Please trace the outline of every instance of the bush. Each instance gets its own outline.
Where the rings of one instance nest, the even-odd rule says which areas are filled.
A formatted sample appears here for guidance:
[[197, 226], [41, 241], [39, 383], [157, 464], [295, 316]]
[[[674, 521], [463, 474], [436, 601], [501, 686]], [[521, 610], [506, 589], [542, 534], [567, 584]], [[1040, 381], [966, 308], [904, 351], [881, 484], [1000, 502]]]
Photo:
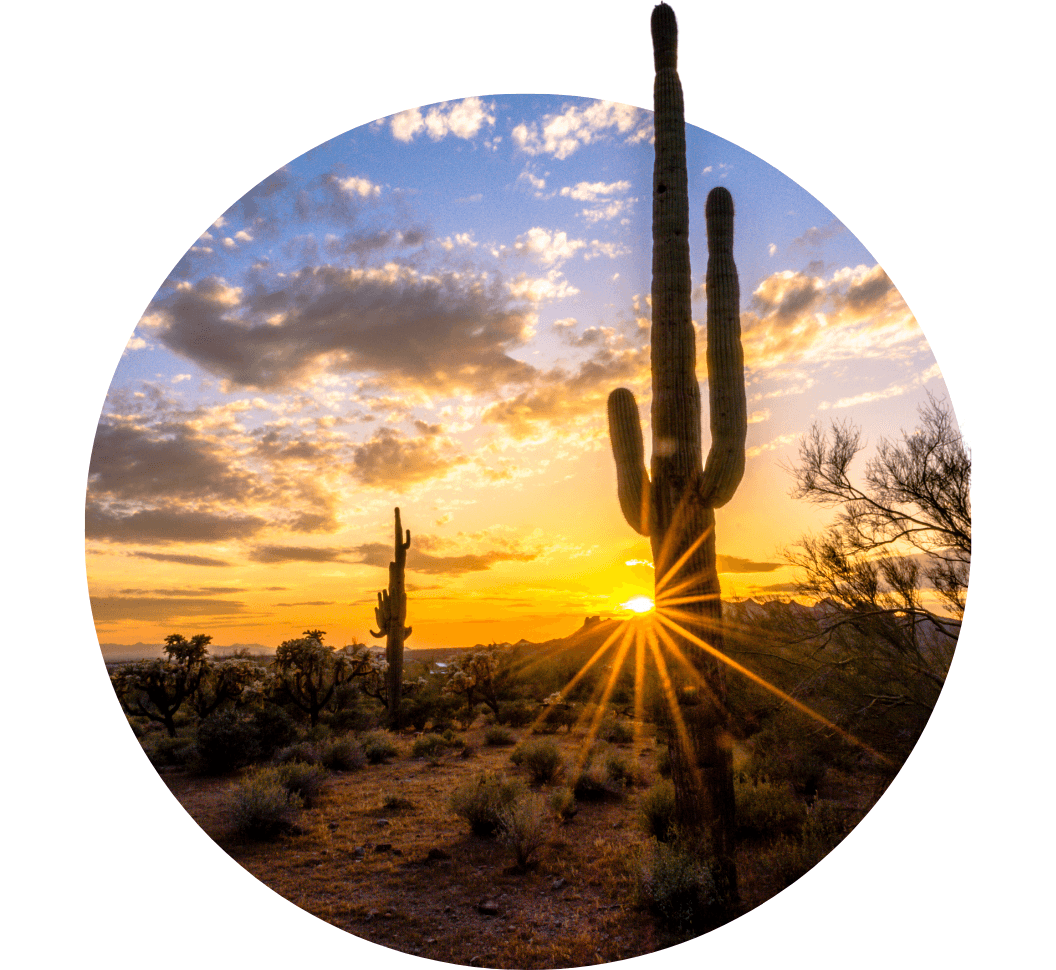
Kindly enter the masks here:
[[232, 812], [236, 830], [241, 836], [258, 839], [270, 839], [291, 828], [303, 803], [299, 796], [289, 791], [283, 782], [278, 769], [259, 769], [241, 781], [233, 791]]
[[716, 923], [723, 902], [710, 867], [682, 846], [656, 843], [650, 856], [642, 860], [639, 867], [638, 896], [667, 927], [679, 931], [701, 931]]
[[319, 763], [329, 770], [342, 772], [362, 769], [367, 764], [367, 758], [362, 747], [357, 741], [347, 737], [332, 740], [320, 746], [318, 750]]
[[192, 739], [178, 736], [171, 738], [164, 734], [156, 733], [152, 737], [148, 736], [144, 745], [144, 750], [152, 764], [155, 768], [185, 766], [192, 763], [196, 758], [196, 742]]
[[495, 725], [486, 729], [484, 736], [485, 743], [490, 746], [509, 746], [516, 743], [516, 739], [513, 733], [507, 728], [499, 725]]
[[498, 775], [481, 773], [477, 778], [457, 787], [451, 794], [449, 804], [454, 813], [468, 822], [475, 835], [492, 835], [501, 825], [503, 811], [513, 806], [524, 793], [523, 784], [509, 781]]
[[296, 762], [308, 764], [321, 764], [320, 749], [319, 745], [305, 740], [280, 749], [274, 754], [273, 759], [276, 763], [281, 764]]
[[794, 795], [787, 785], [775, 782], [748, 783], [735, 785], [736, 815], [737, 828], [740, 834], [751, 837], [760, 837], [784, 835], [793, 835], [799, 831], [805, 819], [805, 807]]
[[630, 788], [645, 784], [645, 776], [639, 764], [614, 752], [607, 755], [605, 762], [605, 769], [610, 782]]
[[277, 768], [277, 777], [279, 781], [288, 792], [299, 797], [304, 806], [309, 807], [314, 803], [326, 783], [327, 775], [325, 770], [317, 765], [293, 762]]
[[387, 732], [381, 730], [369, 732], [362, 737], [361, 741], [366, 759], [369, 763], [374, 765], [382, 763], [398, 755], [398, 750]]
[[382, 809], [386, 811], [396, 811], [413, 810], [417, 807], [413, 801], [404, 797], [395, 795], [387, 795], [382, 804]]
[[299, 733], [297, 723], [284, 708], [271, 704], [267, 704], [252, 713], [251, 718], [261, 757], [270, 758], [276, 750], [292, 743], [297, 740]]
[[537, 852], [545, 845], [551, 829], [551, 822], [544, 797], [538, 794], [531, 794], [525, 798], [516, 802], [501, 812], [499, 829], [501, 841], [515, 851], [517, 867], [523, 871], [531, 865]]
[[805, 817], [800, 829], [798, 838], [783, 836], [765, 853], [760, 856], [760, 862], [783, 889], [791, 884], [821, 861], [845, 836], [848, 826], [838, 806], [828, 801], [818, 801], [805, 810]]
[[546, 707], [538, 724], [534, 729], [534, 733], [554, 733], [561, 727], [566, 727], [570, 732], [577, 719], [578, 711], [576, 705], [565, 703], [555, 703]]
[[663, 778], [671, 778], [671, 768], [670, 751], [666, 742], [662, 742], [657, 745], [655, 757], [656, 767], [658, 774]]
[[545, 784], [555, 779], [562, 769], [563, 760], [557, 746], [550, 740], [534, 740], [522, 742], [511, 754], [511, 760], [514, 764], [525, 767], [533, 784]]
[[573, 790], [575, 797], [581, 801], [598, 801], [615, 794], [615, 790], [610, 783], [608, 772], [605, 766], [593, 760], [593, 754], [580, 770], [573, 784]]
[[523, 699], [513, 701], [501, 702], [499, 706], [497, 718], [499, 724], [511, 727], [524, 727], [533, 721], [537, 712], [537, 705], [530, 701]]
[[434, 758], [447, 749], [450, 745], [449, 741], [439, 734], [430, 733], [415, 739], [412, 745], [411, 754], [414, 758], [423, 757]]
[[571, 821], [578, 809], [572, 789], [568, 787], [563, 787], [552, 792], [550, 798], [550, 805], [556, 816], [563, 822]]
[[604, 718], [599, 725], [598, 737], [608, 742], [616, 744], [627, 744], [633, 742], [633, 727], [625, 721], [611, 715]]
[[674, 832], [675, 808], [675, 796], [673, 784], [668, 780], [663, 780], [645, 792], [640, 800], [638, 810], [639, 819], [644, 831], [661, 842], [666, 842], [672, 839]]
[[217, 710], [201, 721], [196, 732], [196, 747], [202, 770], [209, 773], [223, 774], [248, 764], [260, 757], [261, 751], [258, 732], [252, 717], [233, 710]]

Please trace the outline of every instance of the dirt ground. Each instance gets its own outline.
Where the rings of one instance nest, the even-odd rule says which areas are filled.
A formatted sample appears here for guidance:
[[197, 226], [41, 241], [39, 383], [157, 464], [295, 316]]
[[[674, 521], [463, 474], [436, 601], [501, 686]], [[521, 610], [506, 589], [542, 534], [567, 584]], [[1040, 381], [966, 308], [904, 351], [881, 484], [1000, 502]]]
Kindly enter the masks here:
[[[501, 968], [553, 968], [589, 965], [641, 955], [682, 941], [658, 926], [648, 912], [635, 904], [635, 857], [647, 841], [637, 822], [637, 806], [645, 787], [628, 788], [619, 798], [581, 804], [573, 820], [555, 825], [534, 869], [517, 872], [512, 852], [493, 837], [476, 836], [447, 806], [452, 790], [481, 771], [502, 771], [512, 778], [521, 774], [509, 761], [510, 747], [486, 747], [481, 727], [464, 735], [473, 752], [467, 758], [454, 751], [432, 760], [409, 757], [410, 739], [400, 739], [401, 754], [389, 763], [332, 775], [321, 798], [301, 815], [296, 830], [269, 843], [239, 839], [230, 820], [230, 799], [237, 777], [205, 778], [181, 772], [162, 773], [171, 791], [197, 823], [238, 863], [276, 892], [308, 912], [356, 936], [407, 953], [455, 964]], [[776, 891], [743, 853], [738, 861], [744, 910], [760, 904]], [[639, 761], [647, 782], [656, 781], [654, 741], [648, 737], [638, 750], [627, 744], [616, 750]], [[583, 739], [562, 734], [552, 737], [570, 761]], [[409, 806], [393, 810], [382, 807], [390, 796], [408, 800]], [[556, 784], [535, 788], [547, 794]]]

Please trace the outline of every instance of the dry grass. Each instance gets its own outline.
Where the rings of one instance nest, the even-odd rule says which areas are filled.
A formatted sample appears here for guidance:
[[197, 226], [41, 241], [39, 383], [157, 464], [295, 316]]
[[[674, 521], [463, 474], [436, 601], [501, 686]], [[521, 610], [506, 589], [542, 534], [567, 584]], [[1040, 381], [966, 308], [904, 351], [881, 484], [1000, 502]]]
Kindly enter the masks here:
[[[266, 844], [238, 838], [228, 807], [233, 780], [167, 774], [164, 780], [192, 817], [229, 855], [266, 885], [310, 913], [361, 938], [408, 953], [455, 964], [508, 968], [575, 967], [629, 958], [679, 942], [634, 903], [636, 877], [628, 862], [647, 841], [636, 820], [642, 789], [629, 789], [618, 799], [581, 804], [573, 820], [555, 827], [534, 868], [520, 871], [512, 853], [495, 837], [477, 837], [449, 808], [450, 792], [484, 770], [529, 779], [509, 762], [509, 749], [485, 746], [481, 727], [465, 735], [475, 753], [467, 759], [454, 750], [431, 760], [410, 758], [410, 740], [401, 739], [396, 759], [352, 773], [334, 773], [317, 801], [300, 815], [295, 831]], [[745, 910], [763, 902], [773, 891], [750, 855], [739, 857]], [[657, 780], [652, 742], [633, 756], [648, 779]], [[583, 738], [574, 735], [553, 738], [571, 762]], [[547, 798], [562, 782], [532, 787]]]

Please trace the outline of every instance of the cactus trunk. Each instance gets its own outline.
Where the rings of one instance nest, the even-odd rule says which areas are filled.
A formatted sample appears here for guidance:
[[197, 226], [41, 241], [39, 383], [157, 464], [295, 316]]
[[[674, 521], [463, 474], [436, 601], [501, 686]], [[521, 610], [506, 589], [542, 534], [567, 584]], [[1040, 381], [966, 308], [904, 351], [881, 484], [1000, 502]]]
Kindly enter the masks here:
[[386, 701], [390, 725], [399, 728], [399, 713], [402, 685], [404, 642], [412, 634], [412, 628], [404, 626], [406, 618], [406, 601], [405, 578], [406, 553], [411, 543], [411, 535], [408, 529], [404, 540], [399, 507], [395, 511], [395, 527], [394, 560], [389, 565], [389, 583], [387, 591], [378, 592], [378, 606], [374, 609], [379, 630], [370, 630], [372, 636], [386, 639], [386, 658], [388, 665], [386, 673]]
[[[714, 508], [730, 500], [743, 474], [746, 413], [739, 317], [739, 291], [732, 251], [733, 201], [725, 188], [712, 189], [706, 204], [709, 250], [707, 281], [707, 354], [712, 442], [706, 465], [702, 466], [700, 393], [695, 374], [696, 351], [691, 309], [688, 188], [683, 100], [677, 69], [677, 28], [672, 8], [662, 3], [653, 10], [655, 160], [653, 190], [653, 266], [651, 343], [653, 443], [650, 474], [646, 473], [639, 414], [631, 391], [621, 388], [611, 392], [608, 407], [610, 434], [617, 468], [619, 500], [626, 519], [635, 530], [650, 537], [655, 569], [657, 611], [664, 613], [664, 586], [678, 585], [677, 623], [718, 650], [723, 650], [722, 608], [716, 564]], [[732, 737], [729, 732], [723, 667], [689, 639], [672, 634], [677, 648], [695, 670], [685, 672], [673, 651], [666, 665], [673, 678], [687, 734], [671, 731], [670, 749], [677, 821], [685, 836], [708, 844], [734, 896]], [[666, 575], [686, 555], [674, 578]]]

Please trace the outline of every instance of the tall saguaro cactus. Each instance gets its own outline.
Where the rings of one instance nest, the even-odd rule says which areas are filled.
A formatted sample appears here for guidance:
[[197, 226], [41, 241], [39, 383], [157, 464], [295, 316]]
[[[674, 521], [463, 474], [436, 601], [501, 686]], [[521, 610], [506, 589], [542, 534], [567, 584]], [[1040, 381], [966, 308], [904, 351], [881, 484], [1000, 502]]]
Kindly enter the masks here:
[[[688, 186], [683, 98], [677, 70], [677, 27], [673, 10], [663, 2], [653, 9], [651, 22], [656, 72], [654, 90], [655, 158], [653, 192], [653, 265], [651, 345], [653, 442], [650, 475], [645, 468], [643, 439], [636, 400], [627, 388], [614, 389], [608, 400], [609, 431], [617, 470], [619, 501], [628, 524], [651, 541], [655, 569], [657, 609], [663, 613], [665, 588], [676, 590], [678, 624], [719, 651], [723, 649], [722, 608], [716, 563], [714, 510], [731, 499], [743, 474], [747, 422], [739, 316], [739, 286], [732, 253], [733, 200], [726, 188], [713, 188], [705, 205], [709, 253], [706, 281], [707, 311], [707, 358], [712, 445], [706, 463], [702, 463], [700, 395], [695, 372], [696, 350], [691, 311]], [[732, 741], [727, 724], [723, 667], [688, 637], [673, 636], [671, 675], [680, 674], [679, 653], [691, 662], [696, 675], [684, 678], [677, 693], [684, 730], [672, 731], [670, 745], [677, 822], [685, 835], [706, 836], [734, 891]]]
[[402, 681], [404, 642], [412, 634], [412, 628], [404, 626], [406, 618], [406, 601], [405, 578], [406, 553], [411, 543], [410, 529], [406, 531], [406, 539], [401, 526], [400, 510], [397, 506], [395, 510], [395, 560], [389, 563], [389, 589], [378, 592], [378, 606], [374, 609], [379, 630], [370, 630], [373, 637], [386, 639], [386, 658], [389, 666], [386, 675], [386, 689], [389, 719], [392, 726], [398, 726]]

